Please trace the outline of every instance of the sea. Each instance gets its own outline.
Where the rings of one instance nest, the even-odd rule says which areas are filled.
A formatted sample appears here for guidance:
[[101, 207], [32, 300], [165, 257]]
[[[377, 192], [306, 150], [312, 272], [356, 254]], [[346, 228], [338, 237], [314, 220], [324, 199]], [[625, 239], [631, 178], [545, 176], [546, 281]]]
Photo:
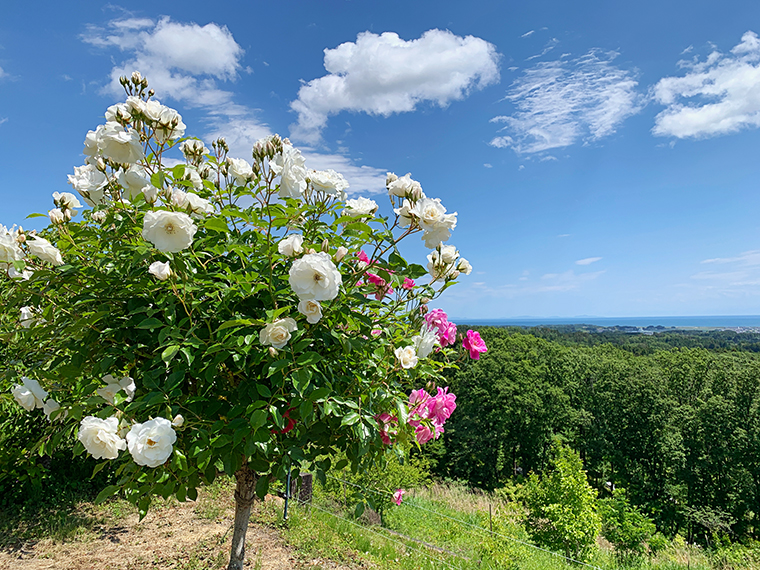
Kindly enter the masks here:
[[559, 325], [593, 325], [603, 327], [625, 326], [634, 327], [662, 326], [668, 328], [686, 329], [741, 328], [760, 328], [760, 315], [710, 315], [708, 316], [663, 316], [641, 317], [601, 317], [589, 316], [567, 317], [548, 317], [544, 318], [530, 317], [520, 317], [504, 319], [451, 319], [455, 323], [478, 326], [521, 327], [529, 327]]

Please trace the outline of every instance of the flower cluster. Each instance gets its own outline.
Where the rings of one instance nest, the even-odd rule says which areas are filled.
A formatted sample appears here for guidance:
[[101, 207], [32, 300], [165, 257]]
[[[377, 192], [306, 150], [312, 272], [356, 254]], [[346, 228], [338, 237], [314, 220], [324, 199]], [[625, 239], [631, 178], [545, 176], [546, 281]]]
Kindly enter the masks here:
[[402, 202], [401, 207], [394, 210], [398, 217], [400, 227], [418, 228], [423, 230], [422, 238], [426, 247], [433, 249], [450, 238], [452, 230], [457, 226], [457, 213], [447, 214], [446, 209], [441, 203], [440, 199], [433, 199], [426, 196], [418, 182], [411, 179], [410, 173], [400, 178], [392, 173], [388, 173], [386, 184], [390, 196], [399, 198]]
[[409, 399], [410, 410], [408, 423], [415, 428], [415, 436], [419, 444], [424, 444], [433, 439], [437, 439], [444, 431], [444, 424], [456, 408], [456, 396], [448, 391], [448, 387], [444, 388], [439, 387], [436, 395], [432, 396], [423, 389], [416, 390], [411, 393]]

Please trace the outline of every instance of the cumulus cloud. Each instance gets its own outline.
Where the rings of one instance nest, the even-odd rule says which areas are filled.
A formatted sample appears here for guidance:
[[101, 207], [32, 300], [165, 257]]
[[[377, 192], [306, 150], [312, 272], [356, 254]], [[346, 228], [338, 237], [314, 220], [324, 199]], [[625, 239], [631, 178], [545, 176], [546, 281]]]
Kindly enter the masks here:
[[217, 80], [235, 80], [241, 67], [240, 60], [244, 52], [226, 27], [211, 23], [201, 26], [195, 23], [173, 22], [168, 16], [156, 21], [144, 18], [129, 18], [110, 21], [106, 27], [88, 26], [87, 32], [80, 37], [85, 42], [99, 48], [116, 48], [125, 54], [126, 59], [112, 67], [107, 90], [116, 95], [122, 96], [123, 91], [118, 78], [138, 70], [150, 79], [152, 87], [159, 93], [189, 105], [201, 107], [231, 103], [232, 93], [218, 87]]
[[635, 114], [642, 108], [643, 99], [638, 90], [635, 72], [617, 67], [613, 62], [619, 53], [594, 49], [581, 57], [560, 59], [536, 64], [523, 72], [522, 76], [513, 82], [505, 98], [515, 106], [514, 114], [494, 117], [491, 122], [505, 124], [500, 134], [489, 143], [496, 148], [511, 148], [519, 154], [541, 152], [549, 149], [569, 146], [579, 141], [595, 141], [614, 133], [624, 120]]
[[741, 42], [732, 49], [730, 54], [723, 54], [715, 48], [704, 61], [696, 57], [690, 61], [681, 61], [677, 64], [687, 72], [682, 77], [664, 77], [652, 89], [653, 98], [667, 108], [658, 114], [652, 131], [654, 135], [682, 138], [703, 138], [732, 133], [747, 128], [760, 127], [760, 40], [755, 32], [749, 31], [741, 37]]
[[495, 46], [482, 39], [471, 36], [459, 37], [448, 31], [433, 29], [426, 32], [418, 39], [405, 41], [395, 33], [387, 32], [380, 35], [369, 32], [359, 33], [356, 42], [346, 42], [333, 49], [325, 49], [324, 65], [328, 74], [310, 81], [300, 88], [297, 99], [291, 103], [291, 108], [298, 113], [298, 122], [290, 127], [293, 138], [317, 142], [329, 116], [345, 111], [362, 112], [374, 115], [388, 116], [397, 113], [414, 111], [419, 103], [430, 102], [444, 107], [452, 101], [464, 99], [472, 89], [479, 89], [499, 81], [498, 56]]
[[580, 265], [582, 266], [589, 265], [596, 262], [601, 260], [603, 258], [601, 257], [590, 257], [588, 258], [580, 259], [575, 262], [576, 265]]

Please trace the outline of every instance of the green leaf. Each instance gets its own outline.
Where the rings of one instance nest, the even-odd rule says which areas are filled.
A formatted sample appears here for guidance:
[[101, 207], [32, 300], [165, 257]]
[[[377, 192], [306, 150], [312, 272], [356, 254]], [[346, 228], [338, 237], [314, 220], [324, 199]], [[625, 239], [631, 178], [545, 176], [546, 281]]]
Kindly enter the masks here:
[[348, 426], [356, 424], [360, 419], [360, 415], [355, 412], [350, 412], [344, 416], [341, 422], [341, 426]]
[[224, 218], [215, 217], [213, 218], [207, 218], [205, 222], [205, 227], [212, 230], [225, 233], [230, 231]]
[[258, 480], [256, 484], [255, 490], [256, 494], [259, 498], [263, 499], [267, 492], [269, 488], [269, 477], [261, 476]]
[[362, 501], [356, 505], [354, 512], [354, 517], [358, 519], [364, 513], [365, 509], [365, 505]]
[[223, 323], [218, 327], [217, 332], [230, 328], [242, 326], [250, 326], [255, 324], [255, 322], [248, 319], [232, 319], [234, 320], [229, 320]]
[[171, 345], [165, 349], [162, 353], [161, 357], [164, 362], [168, 365], [168, 364], [179, 351], [181, 347], [178, 345]]
[[317, 352], [310, 351], [302, 354], [298, 356], [296, 360], [297, 364], [302, 366], [315, 364], [324, 358]]
[[146, 516], [151, 503], [151, 496], [147, 495], [142, 497], [138, 503], [138, 507], [139, 519], [140, 521]]
[[119, 487], [115, 485], [110, 485], [103, 489], [97, 496], [95, 500], [95, 504], [99, 504], [103, 502], [107, 498], [115, 494], [119, 491]]
[[44, 214], [40, 213], [32, 213], [26, 216], [27, 220], [28, 219], [40, 217], [48, 217]]
[[250, 422], [250, 426], [255, 430], [263, 426], [266, 422], [269, 413], [265, 410], [257, 410], [251, 415]]
[[105, 468], [110, 463], [107, 461], [100, 461], [93, 470], [93, 472], [91, 476], [91, 479], [95, 477], [95, 475]]
[[137, 328], [142, 329], [154, 329], [163, 326], [163, 323], [157, 319], [153, 317], [149, 317], [140, 322], [137, 326]]

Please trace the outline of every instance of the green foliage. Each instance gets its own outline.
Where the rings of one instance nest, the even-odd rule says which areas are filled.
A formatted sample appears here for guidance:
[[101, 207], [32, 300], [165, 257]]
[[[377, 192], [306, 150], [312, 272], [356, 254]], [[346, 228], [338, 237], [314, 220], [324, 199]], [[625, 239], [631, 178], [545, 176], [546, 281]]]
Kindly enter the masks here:
[[624, 489], [620, 488], [614, 491], [613, 497], [601, 499], [597, 502], [602, 523], [602, 535], [613, 544], [619, 556], [624, 560], [645, 554], [647, 544], [655, 533], [656, 529], [655, 524], [637, 508], [629, 503]]
[[541, 476], [534, 474], [530, 476], [524, 490], [523, 497], [528, 511], [525, 522], [531, 535], [537, 543], [555, 551], [563, 552], [567, 556], [584, 561], [589, 559], [595, 548], [597, 536], [601, 530], [601, 521], [596, 504], [596, 493], [588, 484], [582, 462], [578, 454], [567, 446], [557, 445], [554, 449], [555, 456], [552, 462], [552, 470]]
[[[391, 452], [378, 456], [376, 462], [370, 466], [355, 472], [347, 466], [333, 472], [326, 480], [324, 487], [326, 494], [344, 505], [351, 505], [357, 515], [363, 513], [366, 506], [378, 513], [383, 521], [388, 510], [395, 506], [392, 494], [399, 489], [407, 491], [413, 488], [425, 486], [430, 483], [429, 463], [427, 459], [416, 453], [412, 454], [406, 459], [401, 451], [397, 453]], [[345, 464], [345, 459], [334, 458], [333, 462], [338, 465]]]

